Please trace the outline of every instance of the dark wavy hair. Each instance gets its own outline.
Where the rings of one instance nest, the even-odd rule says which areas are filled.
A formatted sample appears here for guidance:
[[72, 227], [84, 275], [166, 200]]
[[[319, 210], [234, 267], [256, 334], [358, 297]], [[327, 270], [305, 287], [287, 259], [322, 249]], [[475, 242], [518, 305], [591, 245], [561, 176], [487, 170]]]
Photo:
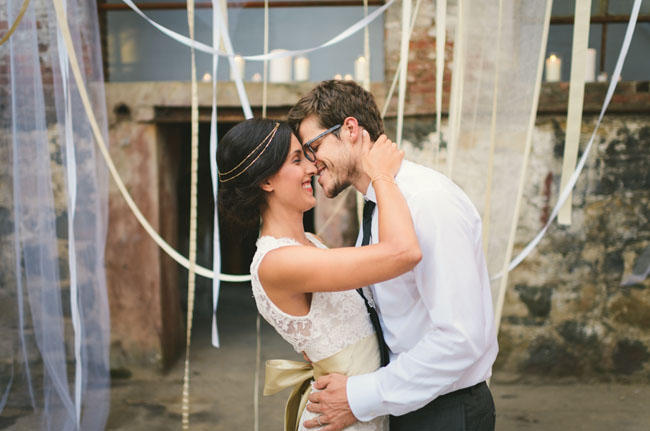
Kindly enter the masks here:
[[[216, 158], [219, 172], [224, 173], [228, 172], [236, 167], [250, 154], [246, 161], [230, 175], [222, 178], [233, 178], [229, 181], [219, 182], [218, 197], [218, 206], [220, 213], [226, 222], [246, 228], [259, 227], [261, 211], [266, 203], [265, 193], [260, 187], [263, 182], [278, 171], [284, 163], [289, 151], [292, 131], [286, 123], [281, 123], [267, 148], [265, 144], [257, 148], [260, 144], [272, 131], [278, 122], [264, 119], [250, 119], [237, 124], [231, 128], [219, 142]], [[234, 178], [243, 168], [244, 172]], [[256, 158], [250, 167], [245, 167]]]

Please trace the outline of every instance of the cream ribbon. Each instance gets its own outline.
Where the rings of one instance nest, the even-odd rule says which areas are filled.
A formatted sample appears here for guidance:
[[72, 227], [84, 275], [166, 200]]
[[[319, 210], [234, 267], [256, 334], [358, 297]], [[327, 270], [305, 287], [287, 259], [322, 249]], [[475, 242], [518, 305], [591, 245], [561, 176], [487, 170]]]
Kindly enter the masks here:
[[[492, 105], [488, 162], [488, 172], [487, 174], [482, 226], [482, 241], [485, 255], [487, 255], [490, 228], [491, 210], [491, 195], [493, 178], [494, 158], [496, 143], [496, 127], [498, 100], [499, 78], [499, 61], [494, 61], [494, 81], [492, 99]], [[501, 54], [502, 18], [503, 12], [503, 0], [499, 0], [498, 7], [497, 32], [497, 42], [495, 59], [499, 58]]]
[[[569, 94], [567, 121], [563, 162], [560, 191], [564, 189], [576, 165], [580, 139], [580, 131], [582, 123], [582, 113], [584, 96], [585, 74], [585, 68], [589, 35], [591, 0], [577, 0], [575, 7], [571, 70]], [[565, 203], [560, 210], [558, 217], [558, 223], [562, 225], [571, 225], [572, 194], [570, 192]]]
[[270, 360], [266, 362], [264, 395], [271, 395], [287, 388], [294, 387], [285, 407], [285, 431], [294, 431], [298, 429], [299, 421], [311, 390], [310, 380], [332, 373], [337, 373], [352, 376], [375, 371], [380, 365], [379, 351], [376, 335], [373, 333], [353, 344], [349, 345], [332, 356], [313, 363], [285, 360]]

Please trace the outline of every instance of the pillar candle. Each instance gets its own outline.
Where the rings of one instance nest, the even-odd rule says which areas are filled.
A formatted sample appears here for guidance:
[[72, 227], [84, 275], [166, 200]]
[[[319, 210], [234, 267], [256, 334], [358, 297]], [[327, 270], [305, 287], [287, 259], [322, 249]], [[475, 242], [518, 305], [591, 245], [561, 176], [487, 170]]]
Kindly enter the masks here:
[[355, 61], [354, 65], [355, 79], [356, 81], [361, 83], [365, 80], [366, 76], [367, 61], [365, 57], [363, 56], [359, 56]]
[[234, 69], [231, 64], [230, 75], [230, 80], [235, 81], [237, 76], [243, 80], [245, 75], [245, 61], [242, 56], [236, 55], [233, 62], [234, 64]]
[[596, 79], [596, 49], [590, 47], [587, 51], [585, 66], [585, 82], [594, 82]]
[[[274, 58], [270, 60], [270, 82], [280, 83], [281, 82], [291, 82], [292, 66], [292, 56], [284, 56], [286, 57]], [[286, 50], [280, 49], [271, 50], [271, 54], [282, 52], [286, 52]]]
[[309, 79], [310, 63], [308, 58], [303, 56], [299, 57], [294, 60], [294, 81], [308, 81]]
[[546, 82], [556, 82], [561, 80], [561, 59], [557, 56], [555, 54], [551, 54], [546, 60], [545, 64], [546, 70]]

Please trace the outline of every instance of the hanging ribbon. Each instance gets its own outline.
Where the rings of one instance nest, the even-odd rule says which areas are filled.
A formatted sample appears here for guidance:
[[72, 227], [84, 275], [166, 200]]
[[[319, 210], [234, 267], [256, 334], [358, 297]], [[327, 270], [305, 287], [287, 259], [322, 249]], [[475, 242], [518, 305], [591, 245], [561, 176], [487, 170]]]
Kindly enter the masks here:
[[444, 65], [446, 38], [446, 14], [447, 0], [436, 0], [436, 102], [436, 132], [437, 138], [435, 141], [435, 153], [434, 166], [438, 168], [440, 144], [442, 140], [441, 124], [442, 106], [442, 89], [444, 74]]
[[5, 35], [0, 40], [0, 46], [2, 45], [10, 38], [17, 28], [23, 17], [28, 7], [30, 0], [25, 0], [22, 5], [20, 10], [14, 22]]
[[464, 52], [463, 46], [464, 42], [464, 31], [463, 0], [458, 0], [458, 17], [456, 25], [453, 62], [452, 85], [450, 99], [449, 120], [450, 138], [447, 144], [447, 174], [451, 179], [452, 175], [454, 153], [458, 142], [458, 137], [460, 130], [460, 119], [462, 110], [463, 100]]
[[[213, 54], [212, 61], [212, 104], [210, 128], [210, 168], [214, 207], [213, 226], [213, 270], [221, 269], [218, 212], [218, 188], [216, 158], [218, 130], [217, 129], [217, 74], [219, 57]], [[211, 339], [213, 347], [219, 347], [219, 340], [217, 326], [217, 309], [220, 287], [220, 282], [219, 277], [212, 278], [212, 304], [213, 308], [212, 319], [212, 334]], [[216, 49], [221, 38], [221, 28], [218, 23], [216, 8], [220, 7], [217, 0], [212, 0], [212, 15], [213, 47]]]
[[[585, 75], [585, 70], [589, 33], [591, 0], [577, 0], [575, 7], [571, 70], [567, 121], [560, 191], [564, 189], [572, 172], [575, 169], [579, 145], [584, 95]], [[564, 225], [571, 225], [572, 194], [570, 193], [558, 216], [558, 223]]]
[[[67, 50], [60, 30], [57, 34], [57, 44], [65, 111], [64, 128], [64, 134], [66, 161], [66, 181], [68, 196], [68, 215], [67, 219], [68, 235], [68, 264], [69, 268], [71, 317], [74, 335], [75, 375], [75, 393], [74, 391], [76, 422], [78, 428], [80, 426], [82, 387], [81, 337], [82, 336], [81, 319], [79, 308], [79, 298], [77, 278], [77, 267], [75, 233], [74, 224], [76, 209], [77, 180], [75, 146], [73, 141], [72, 112], [69, 82], [69, 64]], [[63, 13], [67, 14], [67, 0], [63, 0]]]
[[[620, 53], [611, 79], [609, 85], [606, 96], [597, 121], [591, 136], [579, 161], [575, 170], [569, 179], [566, 186], [561, 192], [556, 205], [553, 209], [547, 222], [533, 240], [529, 242], [526, 246], [516, 258], [512, 260], [505, 269], [490, 280], [496, 280], [506, 275], [522, 262], [538, 244], [557, 215], [577, 181], [580, 174], [585, 164], [595, 138], [597, 132], [605, 113], [614, 93], [629, 47], [638, 17], [641, 0], [635, 0]], [[523, 187], [519, 188], [518, 202], [520, 201]], [[525, 172], [522, 172], [520, 185], [526, 181], [523, 181]], [[511, 231], [511, 242], [514, 242], [514, 236]], [[535, 100], [538, 100], [538, 91]], [[517, 226], [513, 226], [514, 231]], [[511, 243], [508, 248], [511, 249]]]
[[402, 142], [404, 109], [406, 89], [409, 48], [409, 18], [411, 17], [412, 1], [410, 0], [402, 0], [402, 26], [400, 50], [400, 71], [398, 97], [397, 120], [397, 134], [396, 139], [398, 147], [401, 147]]
[[[315, 47], [305, 49], [273, 53], [258, 55], [242, 56], [245, 60], [252, 61], [261, 61], [290, 56], [296, 56], [308, 53], [331, 46], [344, 40], [360, 30], [382, 15], [385, 10], [393, 4], [396, 0], [390, 0], [388, 3], [372, 12], [365, 18], [360, 20], [336, 36], [324, 43]], [[216, 54], [221, 56], [234, 58], [234, 53], [220, 51], [200, 42], [192, 40], [159, 24], [148, 17], [130, 0], [123, 0], [131, 9], [160, 31], [178, 42], [195, 49], [210, 54]]]
[[497, 32], [497, 40], [496, 53], [494, 65], [494, 79], [492, 99], [492, 105], [488, 162], [488, 171], [486, 181], [486, 188], [484, 204], [482, 227], [482, 241], [484, 249], [484, 254], [487, 255], [490, 228], [491, 210], [491, 195], [493, 178], [494, 160], [494, 156], [496, 144], [496, 130], [497, 108], [499, 81], [499, 66], [500, 62], [498, 60], [501, 54], [500, 48], [501, 44], [503, 4], [503, 0], [499, 0], [498, 7]]

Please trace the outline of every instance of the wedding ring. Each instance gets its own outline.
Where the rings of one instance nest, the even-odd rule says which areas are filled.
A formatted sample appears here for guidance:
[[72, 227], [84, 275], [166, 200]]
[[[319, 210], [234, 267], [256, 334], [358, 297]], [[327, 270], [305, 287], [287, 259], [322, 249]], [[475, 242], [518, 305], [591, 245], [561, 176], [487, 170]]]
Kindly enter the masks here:
[[319, 427], [321, 427], [324, 425], [321, 423], [320, 416], [317, 416], [317, 420]]

